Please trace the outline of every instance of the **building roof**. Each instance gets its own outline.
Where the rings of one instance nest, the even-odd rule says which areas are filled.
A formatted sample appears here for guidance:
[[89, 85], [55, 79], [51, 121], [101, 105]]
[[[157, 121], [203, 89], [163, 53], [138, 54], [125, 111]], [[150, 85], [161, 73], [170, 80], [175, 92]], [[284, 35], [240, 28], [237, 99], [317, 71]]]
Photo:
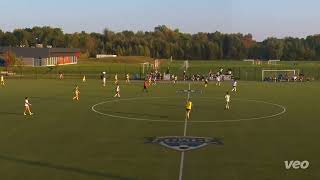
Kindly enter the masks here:
[[46, 58], [50, 57], [59, 56], [75, 55], [75, 54], [80, 52], [80, 50], [75, 48], [42, 48], [16, 47], [0, 47], [0, 54], [5, 52], [8, 51], [12, 51], [17, 57], [32, 58]]

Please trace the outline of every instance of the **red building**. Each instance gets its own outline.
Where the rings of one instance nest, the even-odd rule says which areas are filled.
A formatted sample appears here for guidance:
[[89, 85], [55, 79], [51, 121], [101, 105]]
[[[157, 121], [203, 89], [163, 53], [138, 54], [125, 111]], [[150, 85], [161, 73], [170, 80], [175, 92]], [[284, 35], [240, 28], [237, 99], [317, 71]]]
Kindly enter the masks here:
[[28, 66], [52, 66], [59, 65], [76, 64], [80, 55], [80, 51], [79, 49], [69, 48], [34, 48], [12, 47], [2, 47], [4, 48], [0, 48], [0, 54], [6, 55], [5, 54], [5, 53], [10, 51], [16, 55], [16, 57], [22, 59], [23, 63]]

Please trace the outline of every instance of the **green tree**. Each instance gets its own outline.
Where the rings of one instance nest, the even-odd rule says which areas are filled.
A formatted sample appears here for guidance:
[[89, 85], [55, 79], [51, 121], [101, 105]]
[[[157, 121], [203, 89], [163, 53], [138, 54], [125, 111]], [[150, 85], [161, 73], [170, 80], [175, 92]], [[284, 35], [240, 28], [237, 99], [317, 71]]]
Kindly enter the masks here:
[[275, 38], [269, 38], [262, 42], [265, 47], [266, 51], [266, 58], [269, 59], [280, 59], [282, 57], [284, 45], [282, 40]]

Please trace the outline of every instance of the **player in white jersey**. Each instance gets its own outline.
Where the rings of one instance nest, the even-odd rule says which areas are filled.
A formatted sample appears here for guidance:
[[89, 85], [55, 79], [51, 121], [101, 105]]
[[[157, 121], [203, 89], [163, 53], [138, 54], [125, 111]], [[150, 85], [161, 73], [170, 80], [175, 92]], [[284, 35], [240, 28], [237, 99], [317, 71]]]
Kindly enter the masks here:
[[28, 97], [25, 97], [25, 101], [24, 105], [25, 109], [24, 111], [24, 115], [28, 115], [26, 114], [27, 112], [31, 115], [33, 115], [33, 114], [30, 109], [31, 103], [30, 105]]
[[126, 83], [130, 83], [130, 75], [128, 74], [126, 74]]
[[106, 86], [106, 77], [104, 75], [103, 80], [103, 86]]
[[113, 96], [116, 97], [120, 98], [120, 88], [119, 84], [117, 84], [116, 89], [116, 94]]
[[233, 86], [232, 91], [235, 91], [236, 93], [237, 89], [237, 80], [234, 79], [232, 85]]
[[174, 78], [174, 84], [176, 84], [178, 80], [178, 76], [176, 75]]
[[106, 72], [103, 72], [101, 76], [101, 78], [103, 82], [103, 85], [105, 88], [106, 84]]
[[116, 73], [115, 75], [114, 79], [115, 77], [115, 82], [113, 83], [118, 84], [118, 75]]
[[84, 74], [82, 81], [82, 82], [86, 82], [86, 76]]
[[157, 76], [154, 76], [153, 81], [152, 80], [153, 85], [156, 85], [157, 83]]
[[216, 85], [220, 86], [221, 84], [221, 76], [219, 74], [216, 78], [216, 82], [217, 80]]
[[59, 79], [62, 80], [64, 79], [64, 75], [60, 70], [59, 72]]
[[226, 109], [230, 109], [229, 105], [230, 101], [230, 96], [228, 91], [225, 96], [226, 103], [225, 108]]
[[2, 74], [1, 76], [0, 80], [1, 78], [0, 82], [1, 86], [5, 86], [4, 77]]

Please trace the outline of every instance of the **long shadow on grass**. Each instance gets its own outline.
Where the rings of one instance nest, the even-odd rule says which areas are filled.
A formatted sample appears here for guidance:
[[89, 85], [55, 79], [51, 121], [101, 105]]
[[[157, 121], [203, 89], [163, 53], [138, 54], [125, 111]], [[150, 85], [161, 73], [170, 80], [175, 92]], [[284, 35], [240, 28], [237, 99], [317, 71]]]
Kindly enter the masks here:
[[60, 95], [58, 94], [53, 97], [40, 97], [34, 96], [28, 97], [33, 101], [45, 101], [43, 100], [47, 101], [51, 101], [50, 100], [54, 101], [61, 100], [65, 99], [65, 95]]
[[164, 107], [172, 107], [181, 108], [181, 105], [167, 104], [153, 103], [149, 103], [146, 105], [152, 105], [160, 107], [166, 106]]
[[11, 112], [0, 112], [0, 115], [21, 115], [19, 116], [23, 115], [23, 113]]
[[119, 180], [136, 180], [136, 178], [122, 177], [124, 176], [116, 175], [99, 171], [95, 171], [83, 169], [80, 168], [67, 166], [63, 165], [53, 164], [53, 163], [37, 161], [33, 160], [29, 160], [20, 158], [12, 157], [4, 155], [0, 155], [0, 160], [10, 161], [13, 162], [21, 164], [23, 164], [31, 166], [35, 166], [39, 167], [53, 169], [68, 172], [76, 173], [84, 175], [101, 177], [105, 178], [109, 178]]

